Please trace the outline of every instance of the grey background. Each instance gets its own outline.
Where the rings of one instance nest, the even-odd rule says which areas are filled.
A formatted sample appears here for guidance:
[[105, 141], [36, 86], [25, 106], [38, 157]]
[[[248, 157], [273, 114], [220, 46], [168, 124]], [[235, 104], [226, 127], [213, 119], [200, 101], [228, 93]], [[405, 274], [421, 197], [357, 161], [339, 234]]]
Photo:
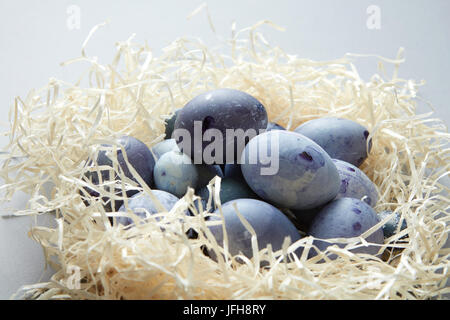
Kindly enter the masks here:
[[[260, 1], [206, 1], [218, 34], [229, 37], [232, 20], [236, 21], [238, 29], [251, 25], [262, 19], [268, 19], [285, 28], [286, 32], [279, 32], [265, 26], [261, 29], [271, 43], [279, 46], [289, 53], [316, 60], [332, 59], [341, 57], [348, 52], [375, 54], [391, 58], [396, 56], [399, 47], [404, 47], [406, 61], [400, 68], [400, 77], [427, 81], [427, 85], [421, 88], [420, 95], [434, 104], [435, 116], [443, 119], [448, 126], [450, 122], [449, 93], [450, 61], [449, 57], [450, 1], [445, 0], [383, 1], [378, 0]], [[80, 55], [81, 44], [93, 26], [110, 18], [110, 23], [96, 33], [87, 49], [88, 53], [99, 57], [100, 62], [109, 63], [115, 51], [114, 45], [116, 41], [126, 40], [132, 33], [136, 33], [136, 41], [141, 42], [147, 41], [156, 54], [178, 36], [200, 36], [206, 43], [215, 40], [204, 11], [188, 21], [186, 16], [205, 1], [75, 1], [54, 0], [36, 1], [12, 1], [0, 0], [0, 125], [8, 123], [8, 112], [15, 96], [25, 96], [31, 88], [38, 88], [46, 84], [50, 76], [71, 81], [80, 73], [75, 67], [61, 68], [59, 63]], [[26, 217], [20, 218], [0, 219], [0, 299], [8, 299], [20, 286], [48, 279], [52, 270], [44, 270], [44, 259], [40, 246], [27, 237], [27, 233], [35, 221]], [[369, 15], [366, 11], [370, 5], [378, 5], [381, 15], [381, 29], [371, 31], [366, 24]], [[377, 59], [358, 59], [357, 66], [363, 78], [367, 78], [377, 71]], [[72, 4], [80, 7], [80, 29], [67, 28], [68, 9]], [[17, 195], [9, 206], [23, 209], [27, 196]], [[1, 147], [7, 142], [6, 137], [0, 137]], [[421, 104], [419, 111], [430, 111]], [[2, 213], [8, 213], [9, 208], [3, 208]]]

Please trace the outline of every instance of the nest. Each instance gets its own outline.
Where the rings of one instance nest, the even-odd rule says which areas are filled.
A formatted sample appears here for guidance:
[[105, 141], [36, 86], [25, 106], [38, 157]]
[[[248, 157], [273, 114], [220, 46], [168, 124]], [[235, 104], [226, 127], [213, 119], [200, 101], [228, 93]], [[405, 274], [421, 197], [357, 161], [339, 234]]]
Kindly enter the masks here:
[[[198, 39], [181, 38], [174, 41], [156, 57], [146, 44], [135, 43], [133, 37], [116, 45], [117, 51], [112, 63], [103, 64], [86, 52], [88, 41], [100, 25], [94, 28], [83, 45], [80, 57], [64, 63], [86, 68], [75, 84], [52, 78], [44, 88], [31, 91], [25, 99], [16, 98], [10, 112], [9, 143], [2, 153], [3, 163], [1, 170], [3, 200], [8, 201], [17, 191], [25, 192], [31, 196], [25, 209], [14, 211], [17, 216], [53, 214], [56, 222], [54, 227], [34, 225], [28, 235], [42, 246], [47, 263], [56, 271], [50, 281], [23, 287], [16, 295], [29, 299], [420, 299], [439, 298], [450, 291], [447, 286], [449, 249], [445, 248], [449, 228], [448, 189], [442, 182], [449, 169], [448, 132], [441, 120], [430, 118], [431, 114], [417, 114], [418, 88], [424, 83], [400, 78], [397, 69], [404, 60], [402, 49], [394, 59], [377, 58], [380, 73], [365, 81], [359, 76], [355, 64], [360, 57], [350, 54], [332, 61], [315, 61], [289, 54], [267, 42], [259, 29], [264, 23], [279, 28], [266, 20], [249, 27], [238, 31], [233, 23], [231, 39], [221, 39], [219, 48], [212, 49]], [[326, 116], [341, 117], [355, 120], [368, 128], [373, 142], [371, 153], [361, 168], [378, 187], [381, 196], [375, 211], [391, 210], [407, 221], [407, 229], [399, 232], [380, 245], [380, 256], [351, 253], [349, 249], [366, 244], [363, 237], [336, 240], [347, 244], [345, 248], [332, 246], [309, 260], [306, 253], [313, 247], [313, 238], [308, 235], [295, 243], [286, 242], [279, 252], [257, 246], [257, 237], [253, 235], [254, 259], [231, 255], [216, 243], [205, 222], [207, 207], [196, 211], [193, 201], [199, 198], [190, 189], [170, 212], [160, 211], [158, 219], [129, 229], [111, 225], [108, 218], [116, 214], [104, 210], [101, 201], [83, 202], [83, 189], [94, 186], [85, 181], [88, 159], [94, 158], [102, 143], [113, 143], [118, 136], [125, 134], [138, 138], [150, 147], [164, 139], [164, 121], [174, 111], [202, 92], [223, 87], [238, 89], [253, 95], [266, 107], [269, 119], [291, 129], [308, 120]], [[149, 193], [150, 189], [124, 177], [117, 168], [117, 161], [113, 161], [115, 170], [121, 179], [112, 183], [124, 190], [132, 188]], [[224, 252], [215, 262], [203, 253], [204, 244]], [[220, 192], [220, 178], [214, 178], [209, 185], [211, 194]], [[186, 228], [194, 228], [199, 234], [198, 239], [187, 239]], [[394, 65], [393, 76], [384, 74], [385, 63]], [[294, 257], [290, 254], [298, 247], [304, 248], [302, 257]], [[122, 197], [104, 190], [98, 191], [106, 197]], [[189, 207], [195, 214], [186, 218], [184, 212]], [[267, 266], [260, 268], [261, 259], [267, 260]], [[374, 228], [384, 225], [385, 219]]]

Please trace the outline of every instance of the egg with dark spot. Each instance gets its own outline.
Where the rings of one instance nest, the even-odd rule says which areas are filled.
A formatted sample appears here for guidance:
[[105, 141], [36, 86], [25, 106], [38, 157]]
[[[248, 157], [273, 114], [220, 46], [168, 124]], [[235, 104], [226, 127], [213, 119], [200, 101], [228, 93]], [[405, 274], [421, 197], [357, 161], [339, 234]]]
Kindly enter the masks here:
[[169, 192], [180, 198], [184, 196], [188, 188], [190, 187], [194, 189], [197, 187], [199, 179], [197, 168], [192, 162], [192, 160], [184, 154], [179, 151], [169, 151], [161, 156], [155, 165], [154, 174], [155, 185], [157, 189]]
[[273, 130], [259, 135], [251, 140], [247, 145], [242, 155], [241, 164], [242, 173], [250, 188], [264, 200], [277, 206], [295, 210], [303, 210], [318, 207], [330, 201], [337, 195], [340, 185], [339, 175], [336, 167], [326, 152], [317, 144], [303, 135], [289, 131]]
[[341, 182], [340, 189], [336, 198], [348, 197], [353, 198], [359, 199], [364, 201], [368, 204], [373, 207], [375, 206], [378, 200], [378, 191], [376, 185], [369, 179], [365, 173], [355, 166], [351, 164], [341, 160], [333, 159], [334, 164], [335, 164], [340, 176]]
[[[135, 182], [140, 186], [138, 180], [134, 177], [129, 168], [122, 153], [122, 148], [124, 149], [128, 162], [147, 185], [152, 187], [153, 181], [153, 174], [155, 163], [153, 156], [149, 148], [142, 141], [130, 136], [125, 135], [118, 138], [116, 145], [102, 145], [106, 150], [99, 150], [96, 162], [98, 166], [105, 166], [113, 168], [113, 163], [111, 159], [115, 156], [114, 149], [116, 152], [119, 169], [123, 175]], [[105, 203], [105, 210], [110, 211], [116, 211], [122, 205], [123, 201], [119, 200], [113, 201], [106, 197], [102, 199]], [[101, 179], [96, 171], [90, 171], [85, 174], [84, 179], [89, 180], [95, 185], [99, 185]], [[114, 177], [110, 177], [110, 170], [99, 170], [103, 182], [117, 180], [121, 177], [116, 173]], [[98, 192], [87, 187], [84, 189], [91, 195], [95, 197], [99, 196]], [[138, 192], [137, 190], [128, 190], [125, 194], [129, 197]], [[122, 197], [122, 191], [117, 189], [115, 193]], [[95, 163], [91, 161], [87, 166], [94, 167]], [[109, 186], [104, 186], [105, 190], [109, 192]], [[84, 203], [89, 204], [87, 200]]]
[[[285, 215], [279, 210], [273, 206], [263, 201], [252, 199], [238, 199], [225, 203], [222, 207], [223, 217], [228, 238], [228, 245], [229, 251], [232, 255], [236, 255], [240, 253], [249, 258], [253, 258], [253, 252], [251, 242], [251, 234], [238, 217], [237, 212], [239, 212], [242, 216], [252, 227], [255, 231], [257, 237], [259, 250], [266, 248], [269, 243], [274, 252], [281, 249], [285, 238], [289, 238], [291, 244], [301, 239], [301, 235], [295, 227]], [[222, 225], [209, 226], [209, 227], [219, 246], [223, 246], [224, 238]], [[217, 221], [222, 219], [220, 216], [221, 212], [218, 208], [210, 219], [212, 221]], [[208, 254], [215, 260], [216, 254], [211, 249]], [[302, 249], [300, 248], [294, 253], [300, 256]], [[234, 206], [238, 207], [236, 211]]]
[[195, 164], [218, 164], [231, 163], [238, 159], [245, 145], [250, 139], [258, 134], [267, 127], [267, 113], [265, 107], [255, 98], [249, 94], [235, 89], [221, 88], [200, 94], [187, 103], [179, 112], [175, 124], [174, 136], [178, 145], [183, 152], [193, 159]]
[[363, 163], [371, 149], [372, 142], [367, 140], [369, 136], [369, 131], [362, 125], [354, 121], [347, 119], [328, 117], [309, 120], [297, 127], [294, 131], [304, 135], [311, 139], [321, 146], [332, 158], [342, 160], [350, 163], [358, 167]]
[[[371, 228], [380, 222], [379, 218], [374, 209], [364, 202], [353, 198], [339, 198], [331, 202], [322, 208], [315, 216], [308, 231], [308, 234], [319, 239], [346, 238], [358, 237]], [[384, 236], [381, 226], [365, 239], [369, 243], [373, 245], [361, 246], [350, 251], [356, 253], [364, 253], [376, 255], [381, 248], [375, 244], [384, 244]], [[337, 243], [331, 243], [316, 239], [313, 244], [323, 251], [328, 247], [335, 244], [342, 248], [345, 247], [345, 244]], [[316, 254], [315, 249], [310, 250], [310, 258]], [[331, 255], [330, 258], [335, 258], [335, 255]]]

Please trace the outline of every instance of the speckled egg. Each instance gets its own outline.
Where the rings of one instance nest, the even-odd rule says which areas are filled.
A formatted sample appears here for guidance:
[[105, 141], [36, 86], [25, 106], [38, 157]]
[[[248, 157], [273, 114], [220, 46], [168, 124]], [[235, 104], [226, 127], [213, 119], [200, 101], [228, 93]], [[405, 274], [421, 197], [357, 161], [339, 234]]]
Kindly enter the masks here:
[[311, 209], [324, 204], [333, 199], [339, 191], [340, 181], [338, 172], [332, 160], [322, 148], [310, 139], [300, 134], [288, 131], [274, 130], [259, 135], [251, 140], [247, 145], [242, 155], [241, 162], [241, 169], [244, 177], [251, 189], [261, 198], [277, 206], [297, 210]]
[[[320, 212], [316, 214], [311, 224], [308, 232], [311, 236], [321, 239], [344, 238], [351, 238], [359, 236], [380, 222], [379, 218], [374, 209], [364, 202], [353, 198], [340, 198], [331, 202], [323, 208]], [[381, 227], [366, 238], [366, 242], [377, 244], [384, 244], [384, 236]], [[369, 245], [350, 250], [355, 253], [364, 253], [376, 255], [380, 248], [379, 246]], [[319, 240], [315, 240], [314, 245], [318, 247], [321, 251], [325, 250], [328, 246], [335, 244]], [[340, 247], [345, 247], [345, 244], [334, 243]], [[313, 248], [309, 256], [315, 255], [315, 251]], [[332, 254], [329, 258], [335, 258]]]
[[198, 182], [198, 172], [196, 166], [193, 164], [191, 159], [180, 151], [169, 151], [161, 156], [155, 165], [154, 174], [155, 185], [157, 189], [166, 191], [179, 197], [183, 197], [189, 187], [196, 189]]
[[294, 131], [304, 135], [314, 141], [324, 149], [329, 154], [331, 158], [342, 160], [352, 164], [358, 167], [363, 163], [371, 149], [371, 141], [368, 142], [369, 132], [365, 127], [358, 123], [348, 119], [329, 117], [325, 117], [308, 121], [297, 127]]
[[341, 182], [340, 189], [336, 198], [348, 197], [362, 200], [374, 208], [378, 200], [378, 192], [377, 188], [373, 182], [369, 179], [365, 173], [355, 166], [351, 164], [341, 160], [333, 159], [333, 161], [336, 166], [340, 176]]
[[[267, 113], [265, 107], [255, 98], [247, 93], [233, 89], [224, 88], [210, 91], [200, 94], [187, 103], [179, 112], [175, 124], [174, 137], [182, 151], [193, 159], [195, 164], [223, 164], [227, 162], [232, 162], [238, 159], [247, 140], [254, 136], [267, 127]], [[248, 137], [244, 134], [247, 130], [252, 131]]]

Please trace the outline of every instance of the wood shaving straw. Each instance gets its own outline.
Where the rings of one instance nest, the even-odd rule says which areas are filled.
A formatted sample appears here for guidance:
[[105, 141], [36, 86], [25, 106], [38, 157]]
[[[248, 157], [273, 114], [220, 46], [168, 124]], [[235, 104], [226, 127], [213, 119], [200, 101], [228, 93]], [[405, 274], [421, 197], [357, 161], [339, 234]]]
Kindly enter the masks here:
[[[63, 64], [90, 65], [75, 85], [55, 78], [40, 90], [32, 90], [26, 98], [16, 98], [10, 112], [9, 143], [2, 153], [1, 177], [5, 183], [1, 188], [6, 202], [18, 191], [29, 193], [30, 199], [26, 208], [15, 212], [17, 216], [34, 216], [50, 213], [56, 215], [56, 228], [35, 225], [28, 234], [43, 247], [48, 264], [56, 270], [50, 281], [20, 288], [20, 296], [30, 299], [416, 299], [439, 298], [450, 290], [445, 285], [448, 278], [450, 250], [443, 248], [448, 236], [449, 209], [448, 188], [440, 182], [449, 172], [449, 135], [442, 121], [430, 118], [430, 114], [416, 114], [419, 82], [399, 78], [397, 69], [391, 79], [375, 74], [367, 81], [360, 79], [354, 62], [362, 57], [350, 55], [331, 61], [315, 61], [288, 54], [278, 47], [270, 45], [258, 30], [261, 25], [276, 25], [263, 21], [237, 32], [233, 23], [231, 39], [223, 40], [221, 48], [212, 49], [197, 39], [181, 38], [174, 41], [156, 57], [148, 46], [133, 42], [133, 37], [117, 44], [117, 52], [111, 64], [102, 64], [85, 49], [98, 25], [83, 44], [81, 56]], [[386, 240], [378, 257], [352, 253], [346, 249], [367, 244], [362, 238], [335, 240], [348, 244], [345, 249], [333, 246], [308, 261], [307, 252], [312, 246], [313, 237], [305, 237], [293, 244], [287, 242], [279, 252], [273, 252], [272, 247], [258, 248], [255, 234], [252, 244], [255, 256], [251, 261], [243, 256], [231, 257], [226, 247], [219, 247], [204, 221], [207, 211], [197, 211], [193, 203], [197, 198], [191, 189], [170, 212], [163, 210], [158, 216], [163, 218], [128, 229], [111, 225], [106, 217], [116, 215], [105, 211], [100, 201], [92, 199], [89, 207], [83, 203], [82, 197], [90, 198], [84, 187], [95, 188], [102, 196], [121, 197], [83, 180], [89, 159], [94, 159], [102, 143], [114, 143], [119, 135], [127, 134], [142, 140], [149, 148], [164, 138], [164, 119], [195, 96], [207, 90], [225, 87], [238, 89], [255, 96], [267, 108], [269, 119], [291, 129], [308, 120], [326, 116], [343, 117], [357, 121], [369, 129], [373, 143], [371, 154], [361, 168], [379, 188], [380, 200], [375, 208], [377, 212], [388, 209], [399, 213], [408, 223], [407, 229]], [[108, 183], [124, 190], [134, 188], [149, 193], [117, 170], [117, 160], [113, 153], [114, 169], [122, 179]], [[221, 253], [216, 262], [204, 255], [202, 249], [205, 244]], [[378, 58], [380, 64], [391, 63], [397, 67], [404, 61], [402, 49], [395, 59]], [[191, 241], [184, 234], [190, 228], [197, 230], [200, 238]], [[299, 247], [305, 247], [302, 257], [283, 258]], [[220, 178], [210, 181], [209, 190], [219, 193]], [[195, 216], [185, 218], [184, 211], [189, 207], [193, 209]], [[268, 260], [267, 268], [258, 267], [261, 260]], [[331, 254], [339, 256], [334, 261], [328, 258]], [[44, 192], [50, 183], [52, 192]], [[80, 281], [73, 282], [75, 273]]]

